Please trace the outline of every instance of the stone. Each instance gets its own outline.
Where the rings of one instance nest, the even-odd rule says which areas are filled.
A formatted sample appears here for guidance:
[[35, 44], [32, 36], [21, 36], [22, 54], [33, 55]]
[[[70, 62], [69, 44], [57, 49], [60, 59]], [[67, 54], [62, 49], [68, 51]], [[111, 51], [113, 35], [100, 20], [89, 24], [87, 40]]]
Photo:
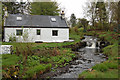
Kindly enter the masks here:
[[0, 48], [0, 52], [1, 50], [0, 54], [11, 54], [12, 52], [12, 47], [14, 46], [10, 45], [1, 45]]

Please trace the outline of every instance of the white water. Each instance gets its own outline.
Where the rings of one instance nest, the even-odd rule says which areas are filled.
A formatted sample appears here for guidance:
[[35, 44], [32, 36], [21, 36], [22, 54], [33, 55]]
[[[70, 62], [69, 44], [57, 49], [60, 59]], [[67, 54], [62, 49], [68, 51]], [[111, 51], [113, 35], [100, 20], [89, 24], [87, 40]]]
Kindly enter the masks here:
[[82, 42], [86, 42], [87, 44], [86, 48], [98, 48], [96, 46], [97, 40], [98, 39], [91, 36], [84, 36], [85, 38], [86, 39], [82, 40]]

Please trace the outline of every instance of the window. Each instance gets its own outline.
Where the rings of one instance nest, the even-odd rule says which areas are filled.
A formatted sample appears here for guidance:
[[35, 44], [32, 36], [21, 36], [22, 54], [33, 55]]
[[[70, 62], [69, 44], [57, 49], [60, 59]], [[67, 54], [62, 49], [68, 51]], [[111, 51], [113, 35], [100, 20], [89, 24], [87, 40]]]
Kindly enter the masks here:
[[58, 30], [53, 30], [52, 32], [52, 36], [58, 36]]
[[56, 19], [55, 18], [51, 18], [52, 23], [53, 22], [56, 22]]
[[17, 36], [21, 36], [23, 32], [23, 30], [16, 30], [16, 34]]
[[17, 20], [20, 21], [22, 20], [22, 17], [17, 17]]
[[37, 29], [37, 35], [40, 35], [41, 32], [40, 29]]

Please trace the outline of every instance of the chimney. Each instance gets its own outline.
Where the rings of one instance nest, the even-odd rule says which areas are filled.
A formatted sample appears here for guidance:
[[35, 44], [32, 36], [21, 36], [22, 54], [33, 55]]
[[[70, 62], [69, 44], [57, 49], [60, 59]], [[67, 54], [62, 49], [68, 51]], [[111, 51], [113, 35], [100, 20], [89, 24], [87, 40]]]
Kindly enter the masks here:
[[65, 14], [63, 10], [61, 14], [61, 19], [65, 19]]

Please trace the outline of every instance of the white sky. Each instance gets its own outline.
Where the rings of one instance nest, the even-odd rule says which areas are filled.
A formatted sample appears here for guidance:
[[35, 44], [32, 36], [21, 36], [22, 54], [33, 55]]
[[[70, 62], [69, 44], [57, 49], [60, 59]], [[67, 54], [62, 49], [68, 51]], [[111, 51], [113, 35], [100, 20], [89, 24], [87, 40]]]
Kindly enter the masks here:
[[[88, 1], [86, 0], [51, 0], [53, 1], [57, 1], [58, 4], [60, 4], [60, 8], [65, 11], [65, 16], [68, 18], [70, 18], [71, 14], [74, 13], [77, 19], [78, 18], [84, 18], [83, 10], [83, 6], [87, 5], [84, 3]], [[49, 2], [49, 0], [30, 0], [28, 1], [40, 2]], [[22, 1], [26, 1], [28, 0], [22, 0]], [[17, 1], [21, 1], [21, 0], [17, 0]]]
[[58, 5], [59, 3], [61, 8], [63, 8], [61, 9], [65, 11], [65, 16], [69, 18], [73, 12], [77, 18], [83, 18], [84, 17], [83, 12], [83, 6], [85, 6], [85, 4], [86, 0], [55, 0], [58, 2]]

